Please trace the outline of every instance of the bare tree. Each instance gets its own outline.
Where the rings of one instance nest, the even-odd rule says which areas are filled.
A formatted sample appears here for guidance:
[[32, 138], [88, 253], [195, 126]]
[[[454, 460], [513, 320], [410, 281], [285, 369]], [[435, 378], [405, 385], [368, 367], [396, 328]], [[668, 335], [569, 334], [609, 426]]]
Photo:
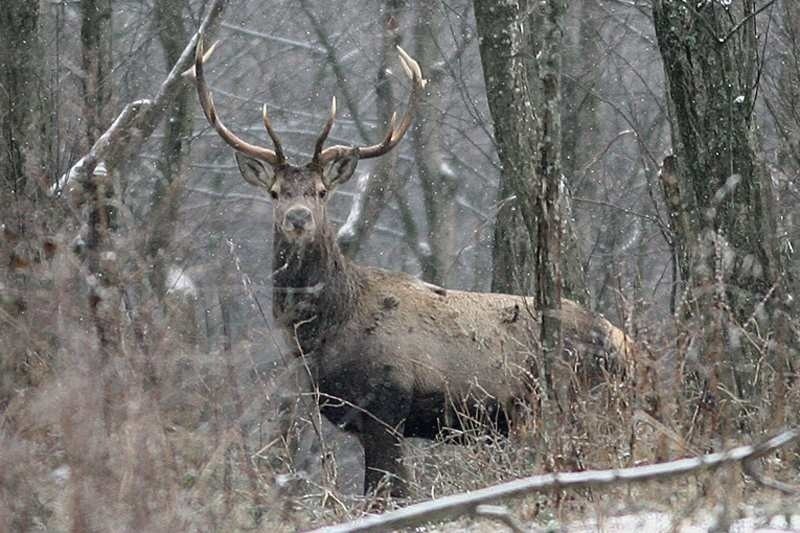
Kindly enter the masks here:
[[737, 339], [740, 331], [774, 327], [759, 309], [763, 305], [772, 313], [783, 308], [786, 278], [777, 250], [771, 186], [753, 146], [755, 105], [761, 69], [757, 21], [761, 9], [754, 0], [733, 3], [705, 2], [690, 5], [664, 1], [653, 2], [653, 19], [665, 70], [675, 159], [668, 162], [668, 172], [662, 172], [674, 237], [681, 280], [688, 294], [684, 311], [703, 321], [702, 356], [711, 367], [712, 387], [723, 386], [733, 398], [754, 398], [759, 355]]
[[[174, 99], [168, 104], [164, 125], [165, 132], [162, 140], [158, 164], [161, 176], [153, 187], [150, 210], [152, 214], [146, 248], [147, 261], [152, 264], [151, 281], [156, 296], [160, 299], [167, 293], [166, 278], [170, 258], [164, 256], [169, 252], [168, 247], [172, 244], [180, 205], [180, 199], [187, 170], [186, 160], [189, 153], [191, 135], [193, 130], [192, 117], [193, 104], [191, 86], [185, 85], [177, 89]], [[163, 50], [165, 65], [173, 65], [178, 62], [188, 39], [188, 34], [184, 21], [186, 6], [185, 0], [157, 0], [155, 6], [153, 22]]]
[[536, 204], [537, 238], [535, 267], [537, 276], [536, 294], [538, 307], [542, 313], [541, 338], [545, 355], [558, 357], [562, 350], [562, 337], [560, 316], [562, 292], [561, 257], [561, 239], [562, 229], [559, 197], [562, 184], [561, 165], [561, 61], [564, 13], [567, 5], [561, 0], [548, 0], [543, 7], [542, 21], [543, 33], [540, 57], [540, 77], [542, 84], [542, 102], [541, 135], [539, 147], [539, 170], [537, 178]]
[[[38, 305], [31, 309], [30, 294], [48, 282], [31, 273], [31, 268], [51, 258], [55, 245], [53, 241], [40, 239], [42, 229], [58, 225], [59, 221], [42, 193], [49, 180], [47, 173], [52, 170], [50, 157], [54, 144], [51, 112], [55, 105], [47, 93], [46, 77], [47, 67], [39, 2], [21, 2], [3, 7], [0, 15], [0, 316], [31, 327], [40, 319]], [[19, 388], [34, 381], [35, 365], [31, 365], [31, 354], [26, 342], [6, 333], [12, 329], [4, 324], [0, 350], [0, 405], [4, 404]]]
[[[597, 67], [602, 58], [601, 47], [600, 22], [595, 1], [569, 2], [564, 18], [565, 34], [562, 50], [563, 60], [562, 91], [562, 153], [561, 162], [568, 190], [564, 193], [584, 197], [589, 196], [586, 189], [592, 189], [592, 179], [585, 179], [596, 171], [593, 164], [593, 151], [603, 149], [597, 146], [601, 130], [599, 121], [600, 101], [597, 95], [602, 69]], [[562, 222], [564, 226], [562, 277], [565, 296], [585, 304], [588, 290], [584, 268], [584, 253], [581, 247], [581, 233], [579, 221], [573, 220], [575, 213], [571, 210], [563, 213]], [[569, 198], [562, 198], [563, 205]]]
[[84, 107], [83, 115], [85, 124], [86, 148], [92, 145], [108, 126], [111, 120], [112, 62], [112, 11], [111, 0], [89, 0], [80, 4], [81, 12], [81, 27], [80, 34], [82, 49], [82, 65], [83, 69], [82, 88]]
[[[339, 242], [345, 255], [354, 257], [368, 238], [380, 215], [394, 194], [399, 194], [403, 177], [397, 166], [397, 152], [391, 152], [377, 163], [375, 170], [371, 176], [365, 176], [359, 180], [356, 201], [351, 211], [352, 217], [339, 234]], [[381, 125], [388, 124], [395, 106], [389, 66], [395, 54], [395, 47], [401, 43], [401, 36], [399, 21], [402, 14], [407, 8], [405, 0], [387, 0], [381, 14], [382, 33], [380, 58], [376, 74], [375, 85], [377, 107], [376, 111]], [[416, 243], [410, 243], [412, 251], [417, 252]], [[359, 129], [364, 131], [363, 124]]]

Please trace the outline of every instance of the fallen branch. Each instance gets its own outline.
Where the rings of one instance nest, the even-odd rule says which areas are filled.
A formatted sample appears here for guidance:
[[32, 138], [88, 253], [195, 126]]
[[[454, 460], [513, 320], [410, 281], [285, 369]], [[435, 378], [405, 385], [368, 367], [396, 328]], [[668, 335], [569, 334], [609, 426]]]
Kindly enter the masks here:
[[425, 523], [452, 520], [461, 516], [476, 513], [479, 506], [499, 501], [543, 491], [609, 486], [617, 484], [662, 480], [695, 473], [735, 463], [747, 464], [797, 440], [800, 436], [800, 427], [784, 431], [760, 444], [737, 447], [727, 451], [650, 465], [621, 469], [560, 473], [533, 476], [482, 489], [417, 504], [376, 516], [371, 516], [347, 523], [318, 529], [310, 533], [341, 533], [383, 531], [419, 526]]

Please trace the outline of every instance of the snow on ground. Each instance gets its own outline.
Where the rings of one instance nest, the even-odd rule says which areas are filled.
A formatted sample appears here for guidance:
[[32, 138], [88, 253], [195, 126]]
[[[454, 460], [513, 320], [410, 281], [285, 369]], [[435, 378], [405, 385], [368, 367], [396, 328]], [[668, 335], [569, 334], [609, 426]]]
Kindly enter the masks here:
[[[659, 511], [645, 511], [601, 517], [566, 523], [559, 522], [524, 524], [530, 532], [577, 533], [630, 533], [634, 532], [649, 533], [706, 533], [712, 531], [728, 531], [732, 533], [755, 533], [800, 532], [800, 514], [775, 514], [767, 515], [757, 509], [751, 508], [745, 512], [746, 516], [732, 521], [729, 528], [719, 527], [719, 512], [707, 511], [684, 515]], [[447, 524], [417, 528], [415, 531], [433, 533], [486, 533], [498, 531], [512, 531], [500, 522], [484, 519], [477, 520], [466, 518]]]

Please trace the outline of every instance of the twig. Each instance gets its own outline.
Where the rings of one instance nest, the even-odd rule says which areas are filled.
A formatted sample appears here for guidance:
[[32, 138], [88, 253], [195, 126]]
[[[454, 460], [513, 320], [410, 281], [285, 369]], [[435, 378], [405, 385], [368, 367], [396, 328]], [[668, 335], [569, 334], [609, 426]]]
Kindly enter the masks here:
[[321, 45], [326, 52], [328, 63], [331, 67], [334, 73], [347, 108], [361, 137], [368, 143], [370, 140], [370, 136], [361, 119], [359, 110], [356, 101], [346, 81], [347, 77], [337, 56], [335, 46], [331, 42], [329, 36], [324, 29], [322, 24], [316, 16], [306, 0], [300, 2], [301, 7], [312, 26]]
[[277, 36], [242, 27], [230, 23], [222, 22], [221, 27], [232, 32], [238, 33], [274, 42], [291, 47], [303, 49], [308, 51], [315, 55], [322, 56], [327, 56], [328, 52], [324, 48], [305, 42]]
[[609, 202], [580, 197], [573, 197], [572, 200], [576, 203], [581, 203], [606, 207], [617, 210], [623, 213], [652, 223], [658, 227], [662, 228], [666, 231], [669, 231], [669, 228], [663, 228], [663, 222], [653, 216], [620, 206], [614, 204]]
[[734, 463], [749, 463], [797, 440], [800, 436], [800, 428], [791, 428], [759, 444], [743, 446], [726, 451], [690, 458], [624, 469], [600, 470], [537, 475], [469, 492], [453, 495], [436, 500], [413, 505], [381, 515], [367, 517], [347, 523], [318, 529], [311, 533], [343, 533], [393, 530], [405, 527], [414, 527], [429, 522], [451, 520], [463, 515], [475, 512], [480, 505], [543, 491], [609, 486], [626, 483], [660, 480], [696, 473]]

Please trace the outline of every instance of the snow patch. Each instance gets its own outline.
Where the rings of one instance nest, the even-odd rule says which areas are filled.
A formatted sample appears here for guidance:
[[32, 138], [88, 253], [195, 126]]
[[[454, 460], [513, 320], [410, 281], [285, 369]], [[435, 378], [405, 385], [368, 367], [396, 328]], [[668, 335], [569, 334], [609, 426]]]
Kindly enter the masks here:
[[166, 284], [168, 288], [167, 290], [167, 294], [176, 294], [180, 296], [187, 296], [192, 298], [196, 298], [198, 294], [196, 286], [193, 281], [183, 269], [174, 265], [171, 265], [168, 270]]
[[52, 480], [58, 483], [62, 484], [69, 480], [71, 473], [70, 467], [67, 465], [61, 465], [55, 469], [50, 472], [50, 476]]
[[337, 233], [337, 239], [342, 242], [348, 242], [352, 240], [356, 237], [356, 227], [359, 223], [362, 216], [366, 195], [366, 191], [370, 176], [370, 173], [362, 173], [358, 178], [356, 184], [356, 189], [350, 211], [345, 222], [340, 228]]

